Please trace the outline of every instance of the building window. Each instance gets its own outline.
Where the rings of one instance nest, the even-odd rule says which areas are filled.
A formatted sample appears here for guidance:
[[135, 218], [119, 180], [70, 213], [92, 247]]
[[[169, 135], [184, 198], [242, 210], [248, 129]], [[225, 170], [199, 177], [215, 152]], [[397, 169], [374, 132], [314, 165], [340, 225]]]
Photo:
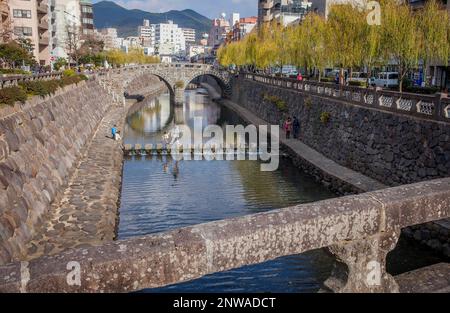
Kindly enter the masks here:
[[20, 37], [23, 36], [32, 36], [32, 28], [30, 27], [14, 27], [14, 33], [15, 35]]
[[89, 18], [83, 18], [82, 21], [83, 24], [91, 24], [95, 23], [93, 21], [93, 19]]
[[27, 10], [15, 9], [13, 11], [13, 17], [16, 18], [31, 18], [31, 10]]
[[82, 8], [82, 12], [85, 13], [93, 13], [92, 7], [87, 6], [83, 6]]

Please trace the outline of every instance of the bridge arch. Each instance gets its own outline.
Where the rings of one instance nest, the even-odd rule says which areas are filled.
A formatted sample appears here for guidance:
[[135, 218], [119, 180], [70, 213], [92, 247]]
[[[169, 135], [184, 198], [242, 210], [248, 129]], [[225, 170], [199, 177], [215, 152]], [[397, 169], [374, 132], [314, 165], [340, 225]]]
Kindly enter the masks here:
[[126, 93], [131, 94], [136, 94], [137, 91], [145, 95], [145, 89], [151, 81], [148, 76], [151, 75], [158, 77], [168, 87], [171, 98], [175, 103], [182, 103], [184, 98], [184, 92], [189, 83], [199, 77], [204, 76], [212, 77], [218, 84], [222, 90], [222, 96], [228, 96], [231, 90], [230, 83], [230, 78], [228, 73], [215, 70], [210, 65], [182, 63], [176, 63], [174, 64], [163, 64], [145, 65], [129, 68], [127, 72], [130, 76], [127, 82], [124, 82], [124, 88]]

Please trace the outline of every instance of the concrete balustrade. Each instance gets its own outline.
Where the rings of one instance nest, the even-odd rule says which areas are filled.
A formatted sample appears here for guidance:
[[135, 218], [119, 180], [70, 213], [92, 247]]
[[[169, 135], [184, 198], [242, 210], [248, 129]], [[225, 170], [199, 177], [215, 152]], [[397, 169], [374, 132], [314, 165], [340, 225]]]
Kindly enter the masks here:
[[363, 88], [354, 86], [340, 86], [336, 84], [311, 81], [298, 81], [294, 79], [286, 78], [280, 78], [255, 74], [243, 73], [245, 79], [251, 80], [283, 88], [296, 90], [310, 93], [312, 95], [318, 95], [329, 98], [346, 100], [346, 102], [397, 113], [405, 114], [438, 121], [450, 122], [450, 99], [440, 93], [433, 95], [424, 95], [391, 91], [376, 89]]
[[348, 266], [345, 282], [337, 278], [343, 275], [335, 272], [326, 285], [338, 292], [395, 292], [399, 290], [394, 278], [385, 271], [385, 255], [394, 248], [401, 228], [450, 216], [450, 178], [442, 179], [303, 205], [179, 229], [155, 235], [108, 243], [98, 247], [71, 250], [52, 256], [46, 256], [27, 262], [19, 262], [0, 267], [0, 292], [124, 292], [162, 286], [195, 279], [208, 274], [227, 270], [324, 247], [330, 247], [330, 251], [336, 254], [339, 260]]

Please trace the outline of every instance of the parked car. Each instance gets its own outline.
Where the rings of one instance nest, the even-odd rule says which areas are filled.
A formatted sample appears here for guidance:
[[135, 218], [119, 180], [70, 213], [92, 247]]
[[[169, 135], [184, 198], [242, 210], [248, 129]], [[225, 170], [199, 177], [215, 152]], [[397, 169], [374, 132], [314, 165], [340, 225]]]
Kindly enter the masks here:
[[399, 84], [399, 74], [396, 72], [382, 72], [370, 79], [370, 85], [380, 87], [387, 87], [385, 88], [397, 87]]

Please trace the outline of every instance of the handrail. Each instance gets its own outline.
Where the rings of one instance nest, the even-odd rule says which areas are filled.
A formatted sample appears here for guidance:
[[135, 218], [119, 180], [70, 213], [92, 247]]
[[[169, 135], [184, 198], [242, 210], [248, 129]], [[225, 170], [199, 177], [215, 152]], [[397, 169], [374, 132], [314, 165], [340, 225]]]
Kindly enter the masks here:
[[367, 107], [380, 109], [381, 110], [411, 115], [422, 118], [430, 119], [439, 121], [450, 122], [450, 99], [446, 98], [440, 92], [433, 95], [426, 95], [400, 92], [351, 86], [344, 86], [331, 83], [311, 81], [307, 80], [301, 81], [289, 78], [282, 78], [250, 73], [242, 73], [245, 79], [254, 81], [286, 89], [294, 90], [324, 97], [342, 100], [355, 104]]

